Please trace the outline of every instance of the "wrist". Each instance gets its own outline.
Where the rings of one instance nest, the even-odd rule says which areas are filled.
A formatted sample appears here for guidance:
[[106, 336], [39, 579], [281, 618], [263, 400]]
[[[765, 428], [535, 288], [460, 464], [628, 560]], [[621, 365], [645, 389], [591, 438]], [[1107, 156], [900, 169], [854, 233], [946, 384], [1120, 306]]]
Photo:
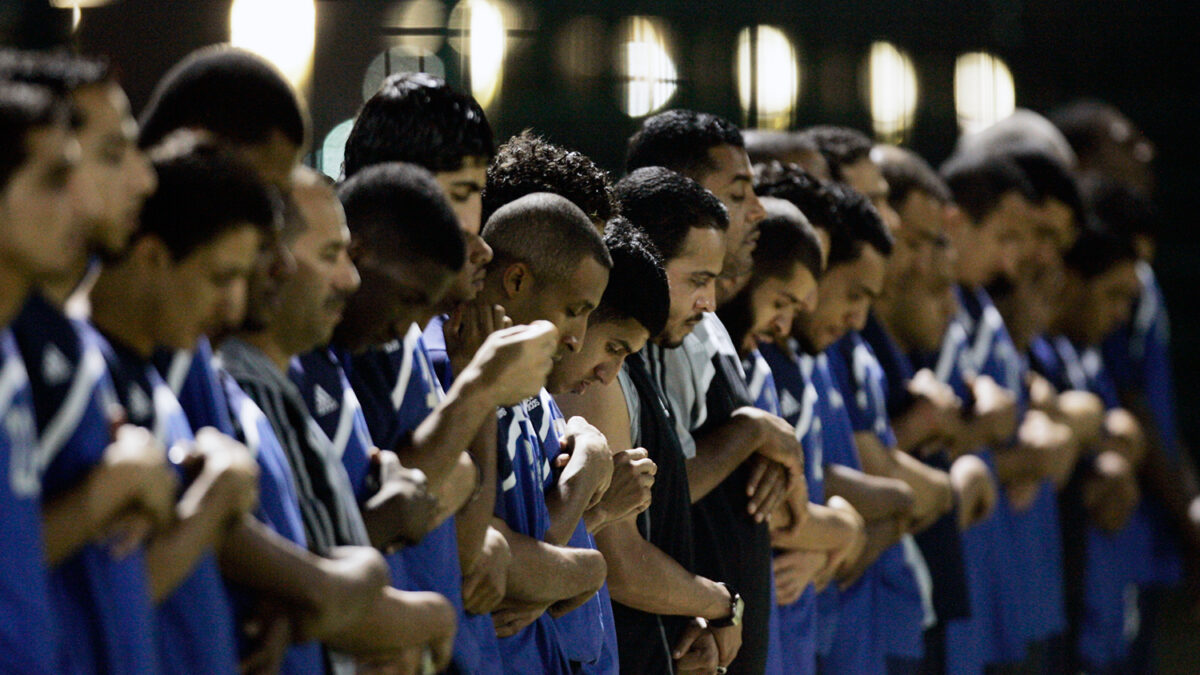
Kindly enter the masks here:
[[718, 586], [724, 590], [728, 598], [725, 610], [722, 616], [713, 617], [709, 619], [709, 627], [717, 629], [726, 628], [741, 625], [744, 609], [744, 603], [738, 592], [722, 582], [718, 582]]

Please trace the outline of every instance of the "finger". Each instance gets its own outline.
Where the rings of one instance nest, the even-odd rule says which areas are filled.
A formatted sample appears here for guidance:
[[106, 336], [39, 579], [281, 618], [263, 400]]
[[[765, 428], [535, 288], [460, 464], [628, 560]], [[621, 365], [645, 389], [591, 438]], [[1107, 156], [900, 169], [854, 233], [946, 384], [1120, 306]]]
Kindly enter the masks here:
[[[763, 461], [759, 461], [754, 466], [750, 477], [747, 484], [747, 495], [752, 497], [756, 494], [768, 468], [767, 462]], [[751, 511], [752, 515], [755, 512]]]
[[698, 626], [694, 624], [689, 624], [680, 638], [674, 650], [673, 654], [675, 659], [680, 659], [691, 650], [697, 639], [704, 635], [704, 631]]

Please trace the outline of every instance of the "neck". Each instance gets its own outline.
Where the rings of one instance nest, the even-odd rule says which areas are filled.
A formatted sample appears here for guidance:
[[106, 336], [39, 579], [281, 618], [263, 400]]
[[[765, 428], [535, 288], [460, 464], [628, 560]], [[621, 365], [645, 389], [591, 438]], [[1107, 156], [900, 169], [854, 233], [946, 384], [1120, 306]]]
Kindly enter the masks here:
[[157, 318], [156, 313], [146, 305], [141, 296], [131, 291], [139, 285], [124, 274], [106, 272], [99, 276], [92, 291], [92, 322], [103, 332], [120, 341], [144, 358], [150, 358], [157, 343], [153, 330], [153, 325]]
[[81, 287], [84, 282], [88, 281], [87, 277], [88, 267], [86, 257], [82, 257], [72, 266], [69, 272], [55, 279], [42, 284], [41, 290], [47, 300], [60, 307], [64, 306]]
[[285, 347], [279, 337], [271, 330], [265, 330], [256, 332], [238, 333], [237, 337], [257, 348], [272, 362], [280, 372], [286, 373], [291, 359], [294, 355], [293, 351]]
[[20, 310], [32, 286], [27, 276], [13, 269], [0, 266], [0, 325], [7, 326]]

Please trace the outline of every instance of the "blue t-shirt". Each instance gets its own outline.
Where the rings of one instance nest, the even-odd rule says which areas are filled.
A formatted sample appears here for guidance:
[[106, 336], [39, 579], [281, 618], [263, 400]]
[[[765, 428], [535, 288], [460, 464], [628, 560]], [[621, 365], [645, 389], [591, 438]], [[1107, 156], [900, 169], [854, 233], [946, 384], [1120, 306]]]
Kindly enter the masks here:
[[201, 336], [193, 352], [157, 350], [153, 360], [162, 377], [170, 387], [186, 413], [193, 431], [206, 427], [212, 427], [227, 435], [234, 436], [234, 426], [224, 387], [221, 383], [213, 366], [213, 354], [209, 340]]
[[[443, 395], [418, 327], [414, 325], [401, 342], [343, 359], [342, 364], [348, 364], [346, 375], [359, 402], [371, 439], [384, 448], [398, 448], [439, 404]], [[455, 519], [450, 517], [415, 545], [403, 549], [391, 558], [394, 577], [406, 576], [411, 590], [433, 590], [448, 598], [457, 611], [459, 628], [455, 638], [454, 662], [462, 671], [476, 673], [498, 672], [498, 646], [490, 616], [468, 614], [463, 607], [462, 584]], [[351, 469], [351, 463], [358, 462], [362, 455], [359, 451], [348, 447], [343, 458], [357, 490], [366, 470]], [[316, 361], [306, 363], [309, 373], [317, 372]], [[323, 419], [330, 420], [332, 415], [326, 414]], [[325, 428], [328, 422], [318, 420]]]
[[[514, 406], [498, 409], [497, 500], [495, 514], [506, 522], [514, 531], [543, 542], [550, 523], [549, 513], [545, 501], [545, 491], [554, 484], [555, 477], [548, 460], [543, 454], [541, 438], [530, 412], [542, 406], [543, 395], [539, 395]], [[570, 669], [556, 622], [546, 613], [514, 636], [499, 640], [505, 673], [569, 673]]]
[[[555, 620], [557, 625], [565, 655], [569, 661], [579, 664], [584, 673], [615, 675], [618, 671], [617, 641], [610, 597], [606, 582], [596, 595], [575, 610]], [[555, 400], [546, 390], [542, 390], [537, 406], [531, 406], [529, 410], [530, 419], [539, 436], [543, 456], [548, 462], [561, 453], [565, 419]], [[581, 518], [566, 545], [573, 548], [596, 549], [595, 542]], [[553, 479], [546, 487], [554, 487]]]
[[36, 426], [32, 396], [25, 367], [11, 332], [6, 329], [0, 332], [0, 512], [5, 515], [0, 521], [0, 617], [0, 671], [13, 673], [52, 674], [62, 671], [59, 633], [50, 596], [45, 566], [41, 524], [40, 479], [38, 473]]
[[[885, 638], [875, 630], [874, 614], [880, 567], [877, 563], [868, 568], [859, 580], [844, 591], [833, 585], [818, 598], [819, 623], [826, 613], [821, 606], [832, 601], [837, 604], [837, 621], [827, 650], [818, 641], [818, 651], [824, 672], [885, 673], [887, 650]], [[815, 357], [811, 377], [820, 402], [816, 410], [821, 420], [823, 460], [825, 466], [838, 465], [861, 471], [861, 465], [854, 442], [852, 426], [846, 403], [837, 385], [833, 361], [826, 352]]]
[[[873, 617], [876, 633], [888, 655], [913, 660], [921, 658], [924, 653], [923, 628], [927, 612], [926, 599], [930, 597], [930, 590], [918, 584], [918, 575], [927, 580], [928, 572], [913, 541], [907, 538], [886, 550], [872, 566], [877, 570], [877, 586], [874, 593]], [[885, 393], [887, 387], [883, 372], [871, 349], [857, 332], [850, 332], [826, 351], [834, 381], [842, 396], [854, 431], [874, 434], [885, 448], [894, 448], [897, 442], [887, 413]]]
[[[160, 663], [164, 673], [175, 675], [237, 672], [237, 651], [234, 615], [212, 550], [198, 557], [191, 572], [171, 594], [158, 605], [156, 612]], [[106, 341], [96, 330], [88, 330], [88, 337], [104, 352], [119, 400], [127, 412], [130, 422], [151, 430], [167, 448], [193, 440], [191, 425], [174, 394], [151, 363], [122, 345]], [[185, 477], [178, 466], [181, 479]]]
[[[962, 544], [955, 512], [951, 511], [914, 537], [924, 558], [933, 584], [931, 601], [935, 621], [943, 624], [950, 619], [968, 616], [970, 611]], [[917, 372], [912, 359], [902, 351], [873, 313], [860, 335], [870, 347], [883, 371], [886, 384], [885, 392], [888, 415], [894, 419], [906, 413], [915, 400], [908, 390], [908, 385]], [[942, 471], [949, 471], [952, 462], [944, 451], [920, 458], [926, 463]]]
[[[42, 480], [43, 495], [49, 500], [81, 484], [100, 462], [112, 439], [112, 422], [119, 420], [120, 408], [102, 353], [93, 345], [85, 345], [75, 324], [38, 294], [31, 297], [12, 327], [19, 347], [32, 367], [29, 372], [40, 441], [39, 470], [45, 470]], [[158, 668], [152, 609], [147, 586], [144, 553], [142, 547], [118, 559], [104, 543], [91, 542], [50, 572], [51, 592], [61, 630], [68, 670], [79, 672], [120, 672], [155, 673]]]
[[[785, 639], [785, 622], [789, 629], [796, 626], [784, 616], [791, 611], [772, 602], [770, 610], [766, 675], [781, 675], [785, 673], [815, 673], [815, 628], [810, 624], [815, 615], [815, 591], [811, 583], [789, 609], [804, 603], [801, 620], [803, 628], [797, 631], [788, 630], [789, 635]], [[754, 401], [754, 406], [769, 413], [782, 417], [778, 390], [770, 365], [759, 349], [754, 349], [744, 357], [742, 363], [748, 392]], [[774, 588], [774, 574], [772, 569], [771, 583]], [[803, 433], [797, 430], [797, 438], [803, 437]], [[810, 470], [806, 459], [806, 473]], [[789, 633], [800, 633], [795, 638]]]
[[[810, 503], [824, 504], [824, 456], [819, 394], [812, 378], [815, 360], [808, 356], [796, 356], [798, 347], [793, 341], [791, 352], [787, 354], [773, 345], [763, 344], [758, 352], [768, 365], [777, 396], [780, 416], [793, 426], [801, 443], [805, 462], [805, 475]], [[831, 596], [831, 601], [822, 603], [818, 620], [818, 595], [811, 583], [794, 603], [778, 608], [781, 651], [780, 656], [785, 673], [815, 673], [819, 637], [823, 637], [821, 653], [828, 653], [837, 624], [836, 589], [827, 589], [823, 595]], [[756, 363], [754, 368], [744, 368], [749, 373], [758, 368]]]

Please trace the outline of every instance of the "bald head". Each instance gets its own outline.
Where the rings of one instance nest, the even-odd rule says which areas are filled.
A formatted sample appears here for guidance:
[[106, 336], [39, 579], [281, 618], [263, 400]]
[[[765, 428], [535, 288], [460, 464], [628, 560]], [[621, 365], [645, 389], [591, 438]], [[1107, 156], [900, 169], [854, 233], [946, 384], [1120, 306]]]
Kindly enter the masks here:
[[612, 268], [612, 259], [603, 240], [586, 214], [578, 207], [566, 198], [548, 193], [534, 193], [518, 199], [498, 209], [488, 220], [481, 235], [494, 251], [492, 267], [500, 270], [513, 263], [525, 263], [539, 280], [551, 283], [568, 278], [583, 259], [593, 259], [607, 270]]

